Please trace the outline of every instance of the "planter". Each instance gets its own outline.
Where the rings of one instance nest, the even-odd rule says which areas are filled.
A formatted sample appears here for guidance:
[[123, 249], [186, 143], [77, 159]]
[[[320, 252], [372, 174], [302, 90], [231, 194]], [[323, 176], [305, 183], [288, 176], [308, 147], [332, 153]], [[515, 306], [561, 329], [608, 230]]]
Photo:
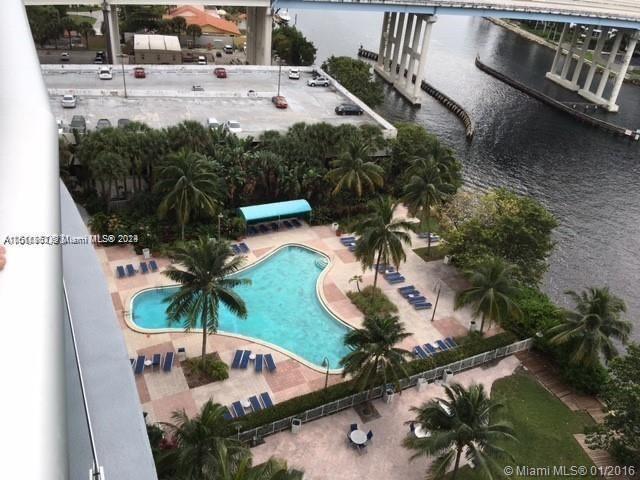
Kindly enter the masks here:
[[299, 432], [301, 428], [302, 424], [302, 422], [301, 420], [297, 418], [293, 418], [291, 422], [291, 430], [294, 434]]
[[478, 330], [477, 324], [475, 320], [472, 320], [470, 323], [469, 330], [470, 332], [474, 332]]
[[447, 384], [448, 385], [454, 375], [452, 370], [450, 369], [445, 369], [443, 373], [442, 380], [443, 384]]
[[416, 385], [418, 392], [420, 392], [424, 391], [427, 387], [428, 383], [426, 379], [424, 377], [420, 377], [419, 379], [418, 377], [417, 385]]
[[390, 388], [389, 388], [384, 392], [383, 397], [383, 401], [388, 404], [392, 404], [395, 394], [394, 389]]

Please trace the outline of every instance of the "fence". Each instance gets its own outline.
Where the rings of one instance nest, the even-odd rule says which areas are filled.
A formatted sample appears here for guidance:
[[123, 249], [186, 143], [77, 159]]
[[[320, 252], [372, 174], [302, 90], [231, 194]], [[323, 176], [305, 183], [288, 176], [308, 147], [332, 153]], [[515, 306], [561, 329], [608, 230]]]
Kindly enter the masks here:
[[[250, 441], [290, 429], [294, 418], [306, 423], [341, 411], [350, 408], [367, 401], [382, 397], [384, 387], [380, 386], [367, 391], [361, 392], [305, 411], [261, 426], [243, 431], [238, 431], [238, 438], [243, 441]], [[445, 365], [413, 375], [400, 381], [400, 386], [403, 390], [417, 385], [419, 379], [424, 378], [428, 383], [442, 378], [444, 370], [449, 370], [455, 374], [519, 352], [530, 349], [534, 340], [530, 338], [506, 346]]]

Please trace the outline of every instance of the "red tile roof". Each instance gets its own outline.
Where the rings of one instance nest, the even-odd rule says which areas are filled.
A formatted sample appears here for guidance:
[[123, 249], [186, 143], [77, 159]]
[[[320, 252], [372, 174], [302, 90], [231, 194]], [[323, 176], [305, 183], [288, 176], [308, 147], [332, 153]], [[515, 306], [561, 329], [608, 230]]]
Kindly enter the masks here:
[[240, 35], [240, 31], [235, 23], [223, 19], [210, 14], [195, 7], [187, 5], [177, 8], [169, 13], [168, 18], [173, 18], [179, 16], [184, 17], [188, 25], [197, 25], [201, 27], [210, 26], [222, 32], [232, 35]]

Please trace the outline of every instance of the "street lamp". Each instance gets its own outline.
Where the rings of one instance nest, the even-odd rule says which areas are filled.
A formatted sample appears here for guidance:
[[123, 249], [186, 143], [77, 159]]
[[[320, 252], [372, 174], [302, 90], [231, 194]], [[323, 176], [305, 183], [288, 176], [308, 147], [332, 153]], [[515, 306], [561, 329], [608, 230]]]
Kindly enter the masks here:
[[438, 304], [439, 299], [441, 291], [441, 285], [440, 281], [438, 281], [437, 286], [437, 294], [435, 303], [432, 315], [431, 322], [433, 322], [435, 317], [436, 311]]
[[221, 220], [224, 216], [222, 212], [220, 212], [217, 217], [218, 219], [218, 240], [220, 240], [221, 236]]
[[281, 71], [282, 63], [281, 58], [277, 55], [275, 55], [275, 59], [278, 63], [279, 68], [278, 73], [278, 83], [277, 96], [280, 96], [281, 76]]
[[124, 90], [124, 97], [128, 99], [127, 94], [126, 82], [124, 64], [124, 58], [129, 56], [125, 54], [119, 54], [118, 57], [120, 58], [122, 67], [122, 75]]
[[329, 370], [330, 366], [328, 358], [325, 356], [322, 362], [322, 366], [325, 367], [326, 367], [325, 384], [324, 388], [326, 391], [328, 384]]

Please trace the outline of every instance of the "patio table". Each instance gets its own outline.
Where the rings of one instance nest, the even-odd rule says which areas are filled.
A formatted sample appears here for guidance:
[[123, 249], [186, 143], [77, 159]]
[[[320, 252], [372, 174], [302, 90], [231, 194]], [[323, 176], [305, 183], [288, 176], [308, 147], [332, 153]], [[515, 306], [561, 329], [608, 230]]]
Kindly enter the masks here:
[[357, 445], [362, 445], [366, 444], [367, 440], [367, 436], [365, 432], [361, 430], [352, 430], [354, 431], [350, 432], [349, 436], [352, 442]]
[[423, 428], [423, 426], [419, 424], [417, 424], [414, 430], [414, 435], [418, 438], [426, 438], [431, 436], [431, 432]]

